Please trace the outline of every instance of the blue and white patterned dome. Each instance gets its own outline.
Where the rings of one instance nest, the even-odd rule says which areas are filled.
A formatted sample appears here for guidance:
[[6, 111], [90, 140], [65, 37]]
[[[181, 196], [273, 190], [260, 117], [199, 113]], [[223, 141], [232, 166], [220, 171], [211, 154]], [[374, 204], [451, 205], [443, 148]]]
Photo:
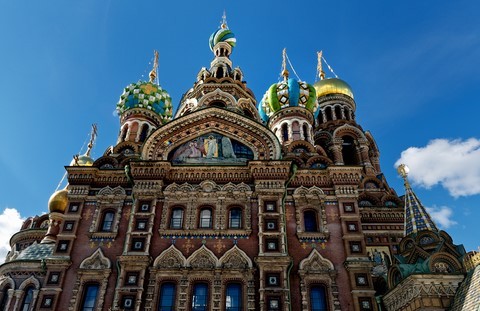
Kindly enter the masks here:
[[157, 113], [161, 118], [164, 124], [172, 119], [172, 109], [173, 111], [170, 95], [157, 84], [149, 82], [137, 82], [126, 87], [117, 104], [117, 111], [121, 114], [130, 109], [135, 108], [143, 108], [151, 110]]

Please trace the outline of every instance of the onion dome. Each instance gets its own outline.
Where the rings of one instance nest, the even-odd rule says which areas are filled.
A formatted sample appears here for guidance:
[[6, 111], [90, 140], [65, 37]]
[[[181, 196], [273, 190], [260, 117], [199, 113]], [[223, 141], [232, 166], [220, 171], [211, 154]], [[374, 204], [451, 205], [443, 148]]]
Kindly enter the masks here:
[[220, 28], [213, 33], [212, 34], [209, 39], [209, 44], [210, 48], [213, 52], [214, 46], [221, 42], [225, 42], [229, 44], [232, 48], [235, 47], [236, 43], [236, 39], [234, 34], [227, 26], [225, 14], [224, 14], [222, 23]]
[[151, 81], [149, 82], [141, 82], [133, 83], [126, 87], [117, 104], [117, 111], [121, 114], [130, 109], [137, 108], [142, 108], [154, 111], [159, 115], [164, 124], [172, 119], [172, 107], [171, 98], [169, 94], [157, 84]]
[[352, 90], [350, 86], [344, 81], [338, 78], [329, 78], [320, 80], [313, 85], [315, 89], [317, 98], [330, 94], [341, 94], [354, 98]]
[[288, 78], [283, 81], [271, 85], [267, 92], [266, 92], [258, 106], [258, 108], [261, 118], [266, 121], [276, 112], [287, 107], [302, 107], [315, 114], [318, 106], [316, 99], [316, 92], [314, 87], [306, 82], [298, 81], [292, 78]]
[[94, 161], [89, 155], [85, 154], [83, 155], [78, 155], [73, 157], [75, 158], [71, 161], [70, 166], [92, 166], [94, 162]]
[[68, 205], [68, 196], [67, 198], [68, 191], [65, 189], [57, 191], [56, 192], [52, 194], [48, 202], [48, 206], [50, 214], [51, 213], [53, 212], [64, 213]]

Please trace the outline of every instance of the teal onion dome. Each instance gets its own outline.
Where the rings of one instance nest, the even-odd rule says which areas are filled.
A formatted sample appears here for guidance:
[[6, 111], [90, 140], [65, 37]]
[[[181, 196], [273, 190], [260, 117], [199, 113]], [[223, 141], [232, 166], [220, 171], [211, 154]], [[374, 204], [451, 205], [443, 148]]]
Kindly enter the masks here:
[[217, 30], [213, 33], [212, 34], [209, 39], [209, 45], [211, 50], [213, 51], [214, 46], [220, 42], [224, 42], [228, 43], [231, 47], [235, 47], [236, 43], [236, 39], [234, 33], [230, 30], [222, 25], [222, 27]]
[[272, 85], [270, 87], [263, 97], [258, 106], [259, 113], [263, 121], [267, 122], [271, 115], [280, 110], [287, 107], [302, 107], [310, 111], [315, 115], [317, 111], [318, 106], [315, 88], [311, 85], [305, 82], [298, 81], [294, 79], [290, 78], [288, 79]]
[[121, 114], [130, 109], [137, 108], [142, 108], [151, 110], [157, 113], [161, 118], [164, 124], [172, 119], [173, 110], [170, 95], [157, 84], [149, 82], [137, 82], [126, 87], [117, 104], [117, 111]]

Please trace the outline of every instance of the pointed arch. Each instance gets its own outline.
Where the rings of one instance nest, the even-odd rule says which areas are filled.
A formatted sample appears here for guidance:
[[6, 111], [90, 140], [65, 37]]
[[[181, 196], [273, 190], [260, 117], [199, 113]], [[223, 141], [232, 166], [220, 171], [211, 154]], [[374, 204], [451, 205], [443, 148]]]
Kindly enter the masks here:
[[26, 290], [24, 289], [31, 285], [34, 286], [35, 289], [40, 289], [40, 283], [38, 279], [34, 276], [33, 275], [23, 281], [20, 285], [19, 288], [19, 290]]
[[308, 257], [302, 260], [299, 265], [299, 269], [304, 271], [307, 273], [328, 273], [333, 271], [334, 267], [333, 263], [329, 260], [323, 257], [316, 249], [312, 249], [312, 250]]
[[220, 267], [227, 269], [249, 269], [253, 267], [253, 264], [251, 260], [244, 251], [240, 249], [237, 245], [235, 245], [230, 249], [219, 259], [219, 263]]
[[160, 254], [155, 260], [153, 266], [156, 268], [181, 268], [187, 266], [187, 261], [183, 254], [173, 244]]
[[104, 255], [102, 250], [100, 249], [102, 248], [97, 248], [97, 250], [90, 256], [84, 259], [80, 265], [80, 269], [94, 269], [92, 270], [110, 269], [111, 267], [111, 261]]
[[196, 269], [211, 269], [216, 268], [220, 266], [217, 258], [212, 251], [208, 249], [204, 244], [199, 249], [194, 252], [187, 260], [186, 264], [188, 268], [189, 267]]

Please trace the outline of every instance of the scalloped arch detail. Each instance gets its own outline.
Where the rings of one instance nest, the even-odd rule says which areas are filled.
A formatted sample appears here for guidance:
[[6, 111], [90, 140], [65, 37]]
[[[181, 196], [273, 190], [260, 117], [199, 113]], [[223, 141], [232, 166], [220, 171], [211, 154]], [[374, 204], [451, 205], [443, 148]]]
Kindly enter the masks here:
[[348, 124], [344, 124], [336, 129], [335, 130], [332, 135], [333, 138], [343, 138], [341, 137], [347, 134], [353, 135], [356, 139], [366, 139], [366, 138], [363, 132], [359, 129], [355, 127]]
[[188, 258], [186, 262], [186, 266], [196, 269], [210, 269], [220, 267], [219, 261], [212, 251], [208, 249], [204, 244], [199, 249], [192, 253], [192, 255]]
[[169, 248], [162, 252], [154, 261], [154, 262], [153, 266], [157, 268], [181, 268], [186, 266], [187, 265], [187, 261], [183, 254], [172, 244]]
[[312, 250], [308, 257], [302, 260], [299, 265], [299, 269], [309, 273], [328, 273], [334, 270], [334, 266], [332, 262], [321, 255], [316, 249], [312, 249]]
[[253, 264], [251, 260], [244, 251], [240, 249], [237, 245], [235, 245], [225, 253], [219, 260], [219, 265], [224, 268], [231, 269], [239, 269], [252, 268]]

